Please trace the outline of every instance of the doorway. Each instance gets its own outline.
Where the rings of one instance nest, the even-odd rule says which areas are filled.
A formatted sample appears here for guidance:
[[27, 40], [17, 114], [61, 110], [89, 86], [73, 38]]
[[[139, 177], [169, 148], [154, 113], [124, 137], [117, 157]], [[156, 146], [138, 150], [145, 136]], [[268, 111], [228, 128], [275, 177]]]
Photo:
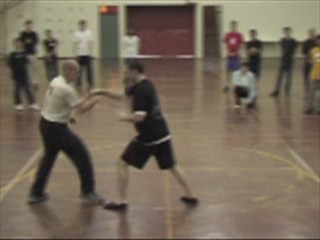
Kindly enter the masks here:
[[221, 7], [219, 6], [205, 6], [204, 9], [204, 57], [208, 59], [217, 58], [221, 56], [221, 23]]

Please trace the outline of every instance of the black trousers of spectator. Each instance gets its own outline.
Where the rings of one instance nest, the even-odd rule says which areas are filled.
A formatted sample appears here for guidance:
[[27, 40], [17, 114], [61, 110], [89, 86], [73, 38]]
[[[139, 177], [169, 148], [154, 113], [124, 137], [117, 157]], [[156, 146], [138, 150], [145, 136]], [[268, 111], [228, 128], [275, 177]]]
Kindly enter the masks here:
[[235, 99], [236, 102], [234, 103], [237, 105], [241, 105], [241, 98], [245, 98], [248, 97], [249, 93], [249, 89], [245, 87], [240, 86], [236, 86], [234, 89]]
[[261, 69], [261, 64], [260, 60], [259, 62], [250, 62], [249, 60], [249, 67], [250, 71], [254, 73], [256, 77], [257, 81], [260, 77]]
[[93, 70], [92, 64], [92, 60], [91, 56], [78, 56], [78, 59], [77, 59], [80, 66], [80, 74], [77, 85], [80, 87], [82, 86], [82, 81], [83, 71], [86, 70], [87, 76], [87, 80], [89, 88], [91, 89], [94, 87]]
[[55, 162], [57, 156], [60, 151], [65, 152], [77, 169], [81, 182], [81, 193], [86, 194], [94, 191], [95, 184], [94, 177], [93, 168], [88, 151], [82, 141], [70, 129], [66, 124], [50, 122], [42, 118], [40, 122], [40, 130], [44, 146], [44, 155], [41, 160], [36, 176], [36, 177], [31, 189], [31, 193], [35, 195], [39, 195], [43, 194], [50, 174]]
[[310, 73], [312, 68], [312, 64], [308, 62], [305, 62], [304, 65], [303, 70], [304, 86], [305, 96], [308, 96], [310, 87]]
[[293, 63], [290, 63], [286, 64], [282, 64], [280, 67], [276, 84], [275, 91], [275, 92], [279, 94], [281, 89], [284, 76], [285, 75], [286, 75], [286, 79], [285, 90], [287, 94], [290, 94], [291, 88], [292, 77]]
[[14, 77], [15, 84], [14, 95], [14, 101], [16, 105], [18, 105], [22, 104], [22, 100], [21, 93], [23, 90], [25, 93], [29, 104], [34, 104], [35, 102], [35, 98], [33, 92], [32, 87], [29, 81], [29, 79], [27, 75], [20, 75], [22, 76], [18, 76]]
[[58, 59], [57, 57], [53, 57], [51, 58], [45, 58], [45, 66], [47, 79], [49, 82], [53, 80], [53, 79], [59, 75], [58, 63]]
[[[241, 105], [241, 98], [247, 98], [249, 96], [250, 92], [248, 88], [241, 86], [237, 86], [234, 88], [235, 100], [235, 104], [237, 105]], [[248, 103], [247, 107], [250, 108], [254, 108], [256, 105], [256, 97], [252, 102]]]

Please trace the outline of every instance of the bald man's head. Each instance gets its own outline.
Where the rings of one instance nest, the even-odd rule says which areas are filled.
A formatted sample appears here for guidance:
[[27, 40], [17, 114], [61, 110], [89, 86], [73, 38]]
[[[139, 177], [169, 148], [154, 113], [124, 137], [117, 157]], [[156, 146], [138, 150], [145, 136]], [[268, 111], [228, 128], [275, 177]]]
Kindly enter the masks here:
[[62, 74], [67, 81], [68, 82], [72, 82], [77, 80], [79, 76], [79, 64], [74, 60], [67, 60], [62, 63]]

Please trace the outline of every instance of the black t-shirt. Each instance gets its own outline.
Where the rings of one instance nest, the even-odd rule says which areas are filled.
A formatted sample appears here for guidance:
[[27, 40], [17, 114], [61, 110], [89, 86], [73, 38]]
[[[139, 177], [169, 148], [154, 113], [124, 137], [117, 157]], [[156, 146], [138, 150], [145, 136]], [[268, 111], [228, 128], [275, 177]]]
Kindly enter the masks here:
[[135, 85], [130, 91], [129, 95], [133, 97], [132, 102], [132, 112], [144, 112], [147, 114], [145, 119], [143, 122], [135, 124], [135, 128], [139, 134], [137, 139], [143, 143], [151, 143], [155, 141], [159, 140], [169, 135], [169, 130], [165, 119], [162, 113], [159, 100], [158, 95], [154, 86], [151, 81], [146, 79]]
[[9, 57], [8, 62], [9, 65], [11, 70], [13, 79], [18, 80], [19, 80], [23, 79], [27, 77], [27, 69], [28, 59], [27, 55], [23, 52], [12, 52]]
[[252, 40], [247, 42], [246, 45], [246, 49], [249, 50], [254, 48], [258, 50], [259, 51], [255, 54], [249, 54], [249, 63], [252, 64], [259, 64], [261, 61], [261, 52], [263, 47], [263, 43], [260, 40], [256, 39], [257, 40]]
[[45, 39], [43, 42], [44, 48], [45, 46], [46, 53], [53, 53], [56, 49], [58, 45], [58, 40], [53, 38], [51, 39]]
[[282, 38], [280, 44], [281, 44], [282, 54], [282, 63], [284, 64], [288, 64], [292, 63], [293, 58], [298, 44], [296, 40], [292, 38]]
[[304, 41], [302, 49], [302, 52], [305, 57], [306, 60], [308, 60], [309, 56], [309, 54], [312, 48], [316, 46], [316, 43], [314, 39], [308, 39]]
[[38, 35], [37, 33], [33, 31], [29, 32], [27, 31], [23, 31], [20, 36], [20, 37], [22, 40], [24, 45], [25, 51], [28, 55], [31, 54], [36, 54], [37, 50], [36, 49], [36, 45], [38, 44], [39, 40]]

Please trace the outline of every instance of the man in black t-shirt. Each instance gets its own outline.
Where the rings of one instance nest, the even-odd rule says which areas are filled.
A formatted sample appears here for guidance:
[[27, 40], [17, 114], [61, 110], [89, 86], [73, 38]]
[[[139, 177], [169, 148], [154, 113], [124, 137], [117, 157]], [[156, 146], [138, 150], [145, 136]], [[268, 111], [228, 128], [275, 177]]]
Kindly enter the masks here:
[[37, 62], [37, 46], [39, 42], [39, 38], [37, 33], [33, 29], [33, 22], [29, 20], [25, 22], [25, 31], [21, 32], [20, 37], [23, 43], [25, 52], [27, 55], [30, 63], [28, 68], [30, 79], [31, 77], [32, 82], [37, 89], [38, 83], [38, 79], [39, 79], [38, 75]]
[[251, 40], [246, 43], [246, 47], [248, 58], [249, 67], [250, 71], [254, 73], [256, 75], [256, 79], [259, 79], [260, 75], [262, 58], [261, 56], [262, 52], [263, 46], [262, 42], [258, 39], [257, 38], [257, 32], [255, 29], [251, 29], [253, 30], [250, 30], [250, 34]]
[[290, 27], [286, 27], [283, 29], [284, 37], [281, 39], [280, 44], [282, 53], [278, 77], [276, 83], [275, 90], [269, 95], [272, 97], [277, 97], [280, 93], [281, 88], [284, 74], [286, 74], [287, 79], [286, 82], [285, 88], [286, 94], [288, 97], [290, 94], [291, 88], [292, 72], [294, 61], [294, 56], [298, 45], [297, 41], [293, 38], [291, 36], [291, 31], [292, 31]]
[[308, 32], [308, 39], [305, 40], [303, 44], [302, 51], [302, 53], [304, 57], [304, 65], [303, 69], [304, 87], [305, 95], [306, 99], [309, 93], [309, 86], [310, 78], [309, 76], [311, 71], [312, 65], [312, 61], [310, 56], [310, 52], [312, 48], [316, 46], [316, 34], [315, 29], [310, 29]]
[[[154, 86], [150, 80], [144, 75], [144, 68], [142, 64], [138, 63], [132, 63], [129, 67], [126, 84], [126, 95], [131, 98], [132, 104], [132, 113], [120, 115], [120, 121], [130, 122], [134, 124], [138, 135], [130, 143], [122, 155], [118, 166], [119, 182], [119, 192], [120, 198], [118, 202], [111, 202], [106, 204], [104, 208], [110, 210], [126, 210], [127, 205], [128, 165], [132, 166], [141, 170], [153, 155], [154, 156], [160, 169], [165, 170], [170, 170], [184, 189], [186, 194], [181, 200], [185, 203], [190, 204], [196, 204], [198, 201], [194, 196], [183, 174], [182, 170], [178, 166], [176, 162], [172, 145], [170, 132], [166, 121], [161, 109], [158, 95]], [[108, 90], [94, 90], [95, 94], [99, 94], [118, 99], [122, 99], [122, 95], [113, 92]]]
[[47, 29], [45, 32], [46, 37], [43, 42], [43, 46], [45, 51], [45, 66], [46, 70], [47, 78], [49, 82], [59, 75], [58, 67], [58, 63], [57, 48], [59, 43], [57, 39], [53, 38], [53, 35], [51, 30]]

